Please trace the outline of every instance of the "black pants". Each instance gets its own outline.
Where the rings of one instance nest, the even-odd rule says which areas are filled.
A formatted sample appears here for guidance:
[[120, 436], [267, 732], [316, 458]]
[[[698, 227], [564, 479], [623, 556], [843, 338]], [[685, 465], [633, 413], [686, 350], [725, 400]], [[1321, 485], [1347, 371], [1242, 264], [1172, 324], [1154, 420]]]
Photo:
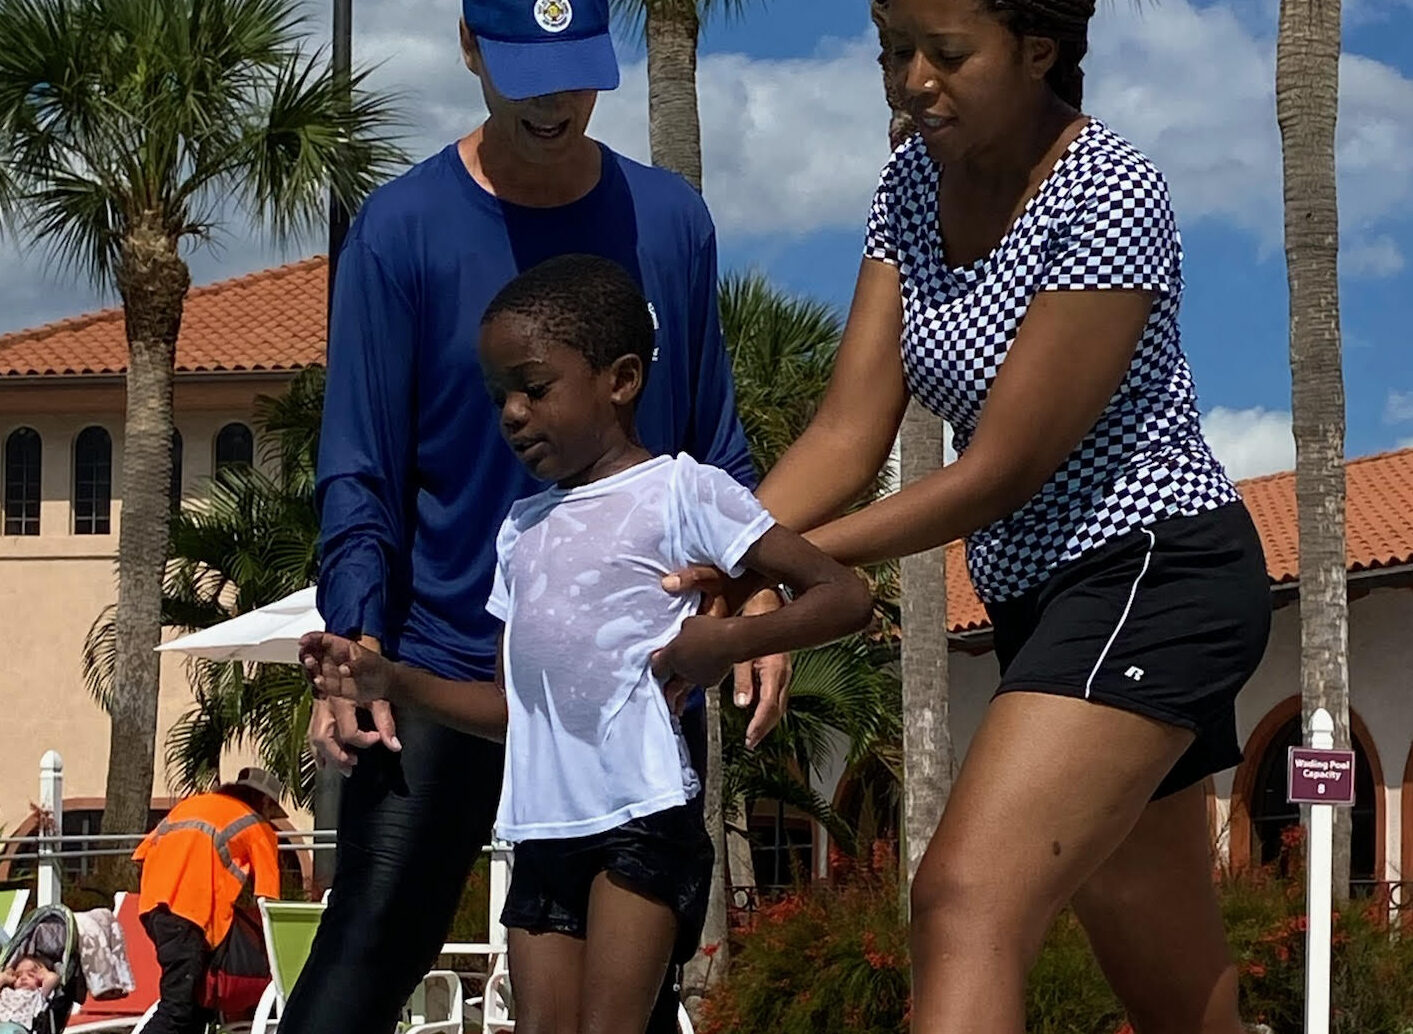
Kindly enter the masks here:
[[198, 995], [203, 987], [211, 952], [201, 927], [186, 919], [173, 914], [163, 905], [141, 916], [142, 923], [154, 945], [161, 971], [159, 1003], [155, 1012], [144, 1029], [147, 1034], [202, 1034], [215, 1015], [198, 1004]]
[[[366, 750], [342, 787], [334, 881], [330, 897], [308, 960], [291, 993], [280, 1024], [281, 1034], [391, 1034], [405, 1003], [440, 952], [474, 860], [489, 841], [498, 802], [503, 763], [503, 747], [444, 727], [420, 712], [402, 709], [395, 715], [402, 751], [396, 755], [379, 746]], [[650, 1034], [675, 1031], [676, 974], [670, 974], [658, 1016], [672, 1015], [671, 1026], [650, 1026]]]

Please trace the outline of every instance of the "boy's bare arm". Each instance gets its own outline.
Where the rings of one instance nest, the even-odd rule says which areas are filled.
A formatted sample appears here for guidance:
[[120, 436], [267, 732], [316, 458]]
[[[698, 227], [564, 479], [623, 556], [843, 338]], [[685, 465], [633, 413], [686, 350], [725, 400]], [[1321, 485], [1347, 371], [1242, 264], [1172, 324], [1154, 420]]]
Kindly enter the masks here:
[[327, 633], [313, 632], [301, 639], [300, 656], [319, 694], [352, 700], [363, 706], [379, 699], [422, 707], [453, 728], [499, 742], [504, 741], [507, 718], [506, 703], [498, 667], [496, 682], [451, 680], [388, 659], [349, 640]]
[[824, 644], [866, 627], [872, 617], [872, 600], [866, 585], [853, 571], [839, 564], [792, 531], [777, 524], [746, 553], [743, 564], [772, 582], [783, 582], [797, 597], [789, 604], [768, 614], [726, 618], [695, 617], [688, 619], [678, 637], [654, 657], [654, 672], [661, 677], [680, 676], [698, 685], [711, 685], [723, 678], [733, 664], [760, 657]]

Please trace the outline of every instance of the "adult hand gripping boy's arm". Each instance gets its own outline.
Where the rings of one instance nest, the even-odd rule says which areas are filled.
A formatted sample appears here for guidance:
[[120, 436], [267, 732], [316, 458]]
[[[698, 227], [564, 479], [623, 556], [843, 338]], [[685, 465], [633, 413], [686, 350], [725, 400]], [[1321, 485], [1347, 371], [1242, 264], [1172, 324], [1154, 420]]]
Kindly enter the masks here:
[[[687, 620], [677, 638], [652, 656], [653, 673], [662, 680], [678, 678], [697, 685], [711, 686], [721, 681], [735, 664], [758, 657], [821, 645], [866, 627], [872, 616], [872, 597], [862, 580], [852, 571], [834, 561], [793, 532], [779, 525], [772, 527], [745, 555], [743, 565], [772, 583], [783, 582], [797, 595], [794, 601], [769, 613], [731, 617], [695, 616]], [[752, 725], [747, 734], [747, 746], [754, 748], [768, 730]]]
[[495, 682], [450, 680], [404, 664], [392, 662], [375, 651], [343, 637], [316, 631], [305, 635], [300, 642], [300, 658], [313, 683], [316, 696], [346, 700], [364, 707], [378, 701], [411, 704], [430, 712], [452, 728], [503, 743], [508, 715], [499, 665]]

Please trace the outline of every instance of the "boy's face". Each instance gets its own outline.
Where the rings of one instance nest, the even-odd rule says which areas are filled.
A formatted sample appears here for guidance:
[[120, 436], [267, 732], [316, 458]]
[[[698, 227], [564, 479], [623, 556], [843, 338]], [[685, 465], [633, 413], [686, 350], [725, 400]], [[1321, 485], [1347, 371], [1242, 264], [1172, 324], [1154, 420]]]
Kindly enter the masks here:
[[536, 478], [569, 487], [584, 483], [596, 463], [621, 439], [620, 411], [636, 397], [642, 382], [641, 363], [635, 355], [622, 357], [603, 370], [595, 371], [581, 352], [548, 340], [534, 319], [506, 312], [481, 328], [480, 357], [485, 384], [501, 414], [501, 432], [515, 453]]

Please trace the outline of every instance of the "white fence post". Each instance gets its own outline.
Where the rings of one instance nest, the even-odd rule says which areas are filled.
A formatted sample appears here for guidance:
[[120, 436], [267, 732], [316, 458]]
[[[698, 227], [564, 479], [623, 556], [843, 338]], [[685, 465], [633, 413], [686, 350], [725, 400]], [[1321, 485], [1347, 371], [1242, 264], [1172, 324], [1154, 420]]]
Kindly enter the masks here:
[[[1333, 804], [1311, 804], [1310, 809], [1310, 834], [1308, 843], [1306, 1017], [1305, 1034], [1328, 1034], [1330, 1021], [1333, 812]], [[1318, 749], [1333, 749], [1334, 721], [1326, 709], [1318, 708], [1311, 717], [1311, 746]]]
[[41, 817], [37, 850], [37, 905], [42, 907], [61, 903], [60, 860], [58, 856], [61, 842], [56, 838], [62, 835], [63, 821], [63, 760], [55, 750], [49, 750], [41, 757], [40, 800]]
[[489, 921], [488, 942], [498, 951], [505, 952], [508, 939], [506, 928], [501, 924], [500, 917], [507, 897], [512, 865], [512, 847], [508, 843], [497, 841], [492, 844], [490, 865], [489, 888]]

